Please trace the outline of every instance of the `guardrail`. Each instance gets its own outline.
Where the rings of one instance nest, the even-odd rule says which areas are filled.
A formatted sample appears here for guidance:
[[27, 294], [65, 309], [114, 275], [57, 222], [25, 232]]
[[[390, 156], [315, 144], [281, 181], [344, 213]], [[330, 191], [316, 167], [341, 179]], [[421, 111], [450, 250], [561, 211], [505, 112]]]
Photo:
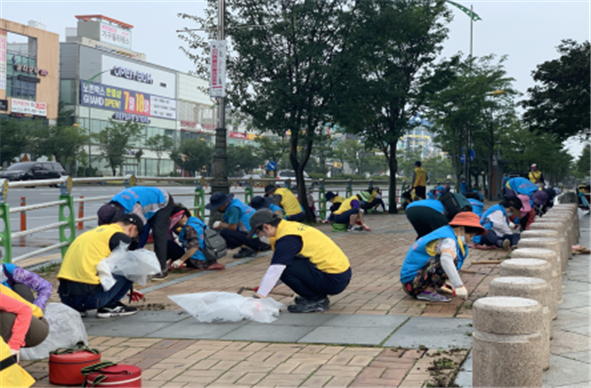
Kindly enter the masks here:
[[[59, 200], [26, 206], [25, 198], [21, 196], [21, 206], [10, 208], [6, 200], [9, 188], [29, 187], [33, 182], [25, 181], [9, 182], [5, 180], [0, 180], [0, 219], [4, 224], [4, 228], [0, 233], [0, 247], [4, 248], [4, 255], [1, 262], [9, 263], [38, 255], [59, 248], [63, 257], [76, 236], [76, 223], [79, 229], [83, 229], [83, 222], [99, 219], [96, 215], [84, 217], [84, 203], [96, 201], [109, 201], [113, 196], [82, 197], [74, 198], [71, 193], [72, 183], [89, 183], [120, 182], [126, 187], [134, 187], [138, 181], [190, 182], [195, 184], [195, 191], [191, 193], [170, 193], [174, 197], [194, 197], [193, 206], [188, 207], [198, 217], [205, 221], [205, 189], [213, 178], [149, 177], [129, 175], [122, 177], [73, 178], [65, 176], [59, 179], [45, 180], [38, 180], [34, 182], [35, 186], [56, 185], [60, 188]], [[15, 239], [21, 239], [25, 236], [57, 228], [59, 232], [59, 242], [30, 252], [14, 258], [12, 252], [12, 244]], [[26, 212], [58, 206], [58, 222], [30, 229], [26, 229]], [[271, 178], [264, 178], [256, 179], [257, 185], [251, 177], [246, 183], [243, 178], [228, 178], [230, 182], [245, 182], [245, 202], [250, 202], [254, 195], [254, 186], [262, 187], [265, 183], [281, 183], [293, 190], [291, 186], [291, 180], [281, 181]], [[319, 189], [313, 191], [319, 193], [318, 210], [321, 219], [326, 219], [325, 180], [314, 180], [305, 182], [311, 183], [313, 187], [317, 185]], [[331, 184], [346, 184], [345, 197], [352, 196], [353, 184], [367, 184], [370, 190], [373, 186], [373, 180], [363, 180], [353, 181], [349, 179], [343, 180], [330, 181]], [[21, 213], [21, 231], [11, 233], [10, 214]], [[74, 203], [79, 203], [78, 217], [75, 217]], [[400, 189], [396, 197], [398, 202]]]

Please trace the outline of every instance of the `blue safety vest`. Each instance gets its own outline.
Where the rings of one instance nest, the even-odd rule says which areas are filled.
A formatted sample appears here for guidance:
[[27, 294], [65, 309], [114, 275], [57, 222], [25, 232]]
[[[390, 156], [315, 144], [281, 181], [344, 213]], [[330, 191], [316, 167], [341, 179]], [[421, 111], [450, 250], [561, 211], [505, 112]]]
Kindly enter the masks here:
[[206, 260], [206, 259], [202, 251], [205, 247], [204, 236], [204, 230], [208, 227], [201, 220], [193, 216], [188, 218], [186, 225], [181, 229], [179, 236], [179, 241], [184, 245], [182, 246], [187, 250], [185, 243], [185, 234], [187, 225], [191, 226], [197, 233], [198, 238], [199, 242], [199, 249], [195, 254], [190, 257], [193, 259], [202, 260]]
[[[502, 212], [506, 220], [506, 210], [500, 203], [489, 208], [483, 215], [480, 220], [480, 224], [487, 230], [489, 230], [493, 227], [492, 222], [486, 222], [487, 218], [493, 213], [497, 211], [502, 211]], [[506, 225], [509, 225], [508, 221]]]
[[165, 206], [168, 200], [168, 198], [161, 189], [150, 187], [146, 187], [136, 186], [138, 187], [129, 188], [122, 191], [112, 198], [111, 202], [116, 202], [122, 205], [126, 212], [127, 213], [131, 213], [136, 203], [140, 203], [146, 220], [149, 220], [157, 211]]
[[229, 209], [234, 208], [238, 208], [241, 213], [239, 222], [237, 230], [246, 229], [242, 231], [251, 231], [250, 220], [255, 211], [253, 208], [245, 204], [241, 201], [237, 199], [233, 199], [228, 206], [225, 211], [223, 217], [223, 221], [227, 223], [228, 221], [228, 215]]
[[442, 214], [443, 214], [445, 209], [444, 208], [443, 204], [438, 200], [432, 199], [425, 199], [427, 200], [423, 200], [410, 203], [407, 207], [407, 209], [414, 207], [427, 207], [435, 210]]
[[[461, 244], [454, 232], [452, 227], [448, 226], [444, 226], [418, 239], [410, 248], [404, 260], [400, 273], [400, 283], [406, 283], [412, 281], [415, 277], [417, 273], [427, 262], [431, 257], [427, 251], [427, 246], [431, 241], [447, 238], [452, 238], [456, 243], [457, 250], [456, 254], [458, 259], [457, 266], [458, 271], [462, 267], [463, 263], [469, 252], [468, 247]], [[461, 245], [463, 246], [464, 250], [462, 250]]]
[[11, 289], [15, 283], [14, 279], [13, 278], [13, 273], [17, 266], [13, 264], [3, 263], [1, 264], [2, 270], [6, 278], [1, 284]]
[[517, 178], [512, 178], [506, 183], [506, 187], [512, 190], [517, 194], [523, 194], [531, 197], [535, 192], [541, 190], [538, 186], [527, 179], [519, 177]]
[[468, 199], [469, 202], [472, 206], [472, 210], [478, 217], [482, 217], [483, 213], [483, 202], [480, 201], [475, 199], [469, 198], [471, 199]]

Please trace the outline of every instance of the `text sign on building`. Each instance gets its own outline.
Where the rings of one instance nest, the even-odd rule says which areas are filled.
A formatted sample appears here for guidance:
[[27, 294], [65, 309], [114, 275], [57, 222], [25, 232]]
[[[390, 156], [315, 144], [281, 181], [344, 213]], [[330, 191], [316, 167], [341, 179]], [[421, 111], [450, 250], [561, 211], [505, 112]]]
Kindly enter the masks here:
[[100, 41], [103, 42], [108, 43], [129, 49], [131, 49], [131, 31], [125, 30], [105, 23], [101, 23], [100, 28]]
[[222, 40], [219, 40], [210, 42], [210, 97], [216, 98], [225, 97], [225, 88], [226, 56], [226, 42]]
[[125, 78], [131, 80], [148, 84], [153, 84], [152, 74], [150, 74], [139, 71], [136, 71], [119, 66], [115, 66], [111, 71], [111, 75], [118, 77]]
[[26, 100], [22, 100], [13, 98], [11, 100], [11, 113], [17, 113], [41, 116], [45, 117], [47, 114], [47, 103]]
[[6, 30], [0, 29], [0, 89], [6, 89], [7, 79], [7, 51], [6, 53], [7, 47], [7, 34]]
[[[84, 80], [80, 80], [80, 104], [84, 106], [88, 106], [136, 115], [161, 118], [172, 120], [176, 120], [176, 100], [170, 99], [141, 92], [114, 87], [92, 82], [87, 84]], [[145, 122], [134, 118], [133, 120], [139, 122]]]

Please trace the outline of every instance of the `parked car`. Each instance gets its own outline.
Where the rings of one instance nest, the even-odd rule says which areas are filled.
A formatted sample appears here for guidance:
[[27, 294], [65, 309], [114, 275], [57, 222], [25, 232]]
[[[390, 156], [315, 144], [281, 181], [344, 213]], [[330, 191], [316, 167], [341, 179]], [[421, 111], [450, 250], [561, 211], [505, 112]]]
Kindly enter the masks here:
[[[286, 186], [285, 185], [288, 179], [291, 180], [290, 184], [293, 189], [297, 187], [296, 179], [296, 175], [294, 170], [279, 170], [276, 177], [278, 181], [283, 182], [282, 186]], [[307, 185], [308, 189], [312, 190], [314, 185], [312, 181], [308, 174], [304, 170], [304, 181], [307, 183], [309, 182], [309, 186]]]
[[[238, 181], [238, 185], [241, 186], [239, 187], [246, 186], [247, 182], [249, 182], [250, 178], [252, 178], [254, 182], [261, 179], [261, 176], [258, 174], [245, 174], [239, 178], [242, 180]], [[254, 183], [255, 185], [257, 184], [255, 183]]]
[[16, 163], [10, 166], [6, 169], [0, 172], [0, 178], [12, 181], [37, 180], [44, 179], [56, 179], [65, 174], [65, 170], [61, 164], [56, 162], [22, 162], [20, 163]]

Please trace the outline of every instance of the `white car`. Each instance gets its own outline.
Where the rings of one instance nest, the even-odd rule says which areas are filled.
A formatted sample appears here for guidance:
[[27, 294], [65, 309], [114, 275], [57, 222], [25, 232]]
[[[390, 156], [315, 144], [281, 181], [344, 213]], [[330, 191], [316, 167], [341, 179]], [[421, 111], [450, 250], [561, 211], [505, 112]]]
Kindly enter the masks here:
[[[288, 179], [290, 180], [290, 184], [292, 188], [298, 187], [297, 186], [295, 170], [279, 170], [277, 174], [277, 180], [282, 182], [282, 186], [285, 186]], [[312, 190], [314, 185], [312, 181], [308, 174], [304, 170], [304, 181], [310, 183], [308, 189]]]

